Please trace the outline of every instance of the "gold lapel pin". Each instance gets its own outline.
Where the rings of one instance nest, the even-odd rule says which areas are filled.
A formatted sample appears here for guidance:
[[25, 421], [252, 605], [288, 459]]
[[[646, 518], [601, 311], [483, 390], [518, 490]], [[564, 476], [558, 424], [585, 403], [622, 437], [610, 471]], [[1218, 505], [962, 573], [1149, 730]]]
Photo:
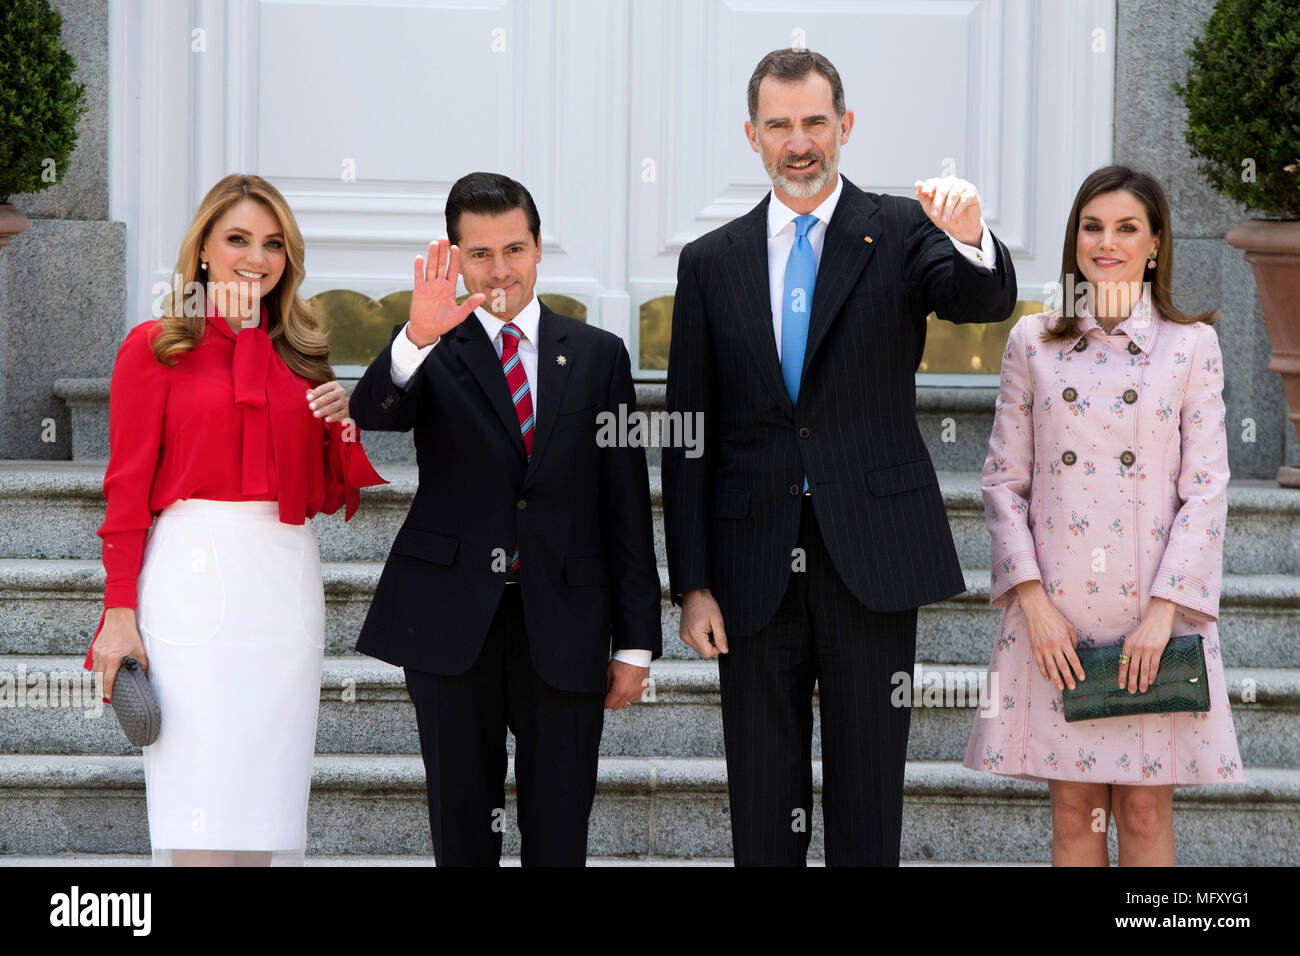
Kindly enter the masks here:
[[864, 241], [869, 244], [873, 242], [873, 241], [872, 237], [868, 235], [864, 237]]
[[561, 354], [556, 356], [556, 365], [563, 366], [567, 365], [567, 357]]

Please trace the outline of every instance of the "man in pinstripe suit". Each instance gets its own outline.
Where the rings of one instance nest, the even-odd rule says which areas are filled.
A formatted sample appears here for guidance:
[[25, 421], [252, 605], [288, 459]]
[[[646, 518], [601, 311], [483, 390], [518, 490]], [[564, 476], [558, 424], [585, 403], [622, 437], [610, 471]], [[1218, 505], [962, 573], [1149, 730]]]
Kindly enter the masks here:
[[838, 73], [826, 58], [807, 50], [777, 50], [762, 59], [749, 82], [747, 134], [775, 187], [750, 213], [688, 244], [680, 254], [667, 387], [667, 411], [703, 415], [704, 454], [689, 459], [682, 448], [664, 449], [664, 503], [672, 600], [682, 605], [681, 638], [705, 658], [718, 654], [735, 860], [740, 865], [804, 865], [810, 842], [812, 693], [819, 688], [827, 864], [898, 865], [909, 710], [889, 703], [895, 675], [913, 673], [917, 608], [965, 590], [932, 462], [915, 420], [915, 372], [923, 353], [927, 313], [955, 322], [1000, 322], [1013, 311], [1017, 287], [1009, 254], [984, 225], [975, 186], [953, 178], [916, 183], [917, 200], [864, 193], [838, 174], [838, 150], [853, 129]]

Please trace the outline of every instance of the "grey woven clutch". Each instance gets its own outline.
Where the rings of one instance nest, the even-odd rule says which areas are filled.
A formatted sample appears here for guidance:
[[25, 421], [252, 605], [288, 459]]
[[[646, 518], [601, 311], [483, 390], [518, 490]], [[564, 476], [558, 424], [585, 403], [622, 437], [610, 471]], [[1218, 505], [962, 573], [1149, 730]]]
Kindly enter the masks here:
[[160, 709], [147, 677], [134, 658], [124, 657], [115, 678], [111, 699], [111, 705], [130, 743], [136, 746], [144, 746], [154, 743], [160, 733], [161, 721]]

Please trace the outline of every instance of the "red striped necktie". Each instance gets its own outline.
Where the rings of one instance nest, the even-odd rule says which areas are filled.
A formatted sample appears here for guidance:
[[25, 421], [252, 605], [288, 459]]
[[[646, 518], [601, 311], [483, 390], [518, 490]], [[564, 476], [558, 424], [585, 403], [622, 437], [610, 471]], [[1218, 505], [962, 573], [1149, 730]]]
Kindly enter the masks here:
[[519, 422], [526, 454], [531, 457], [533, 440], [534, 422], [533, 406], [527, 377], [518, 353], [519, 343], [523, 333], [510, 322], [502, 327], [502, 347], [501, 361]]
[[[502, 327], [502, 344], [501, 363], [520, 425], [521, 434], [527, 456], [531, 459], [535, 418], [528, 380], [518, 352], [522, 332], [510, 322]], [[519, 551], [516, 543], [512, 557], [511, 569], [517, 572], [519, 565]]]

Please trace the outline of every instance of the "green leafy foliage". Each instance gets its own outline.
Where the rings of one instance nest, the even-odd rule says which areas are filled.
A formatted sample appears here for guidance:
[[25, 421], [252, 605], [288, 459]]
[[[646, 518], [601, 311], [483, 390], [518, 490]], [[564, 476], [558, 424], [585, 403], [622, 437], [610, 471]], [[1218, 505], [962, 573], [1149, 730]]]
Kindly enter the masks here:
[[1197, 168], [1218, 192], [1272, 218], [1300, 219], [1300, 0], [1218, 0], [1202, 35], [1187, 52], [1192, 64], [1184, 85], [1173, 85], [1188, 107], [1188, 124], [1184, 134], [1193, 157], [1203, 160]]
[[13, 194], [43, 190], [62, 177], [68, 158], [77, 142], [77, 121], [84, 111], [84, 85], [71, 81], [76, 62], [63, 45], [60, 30], [62, 19], [46, 0], [1, 0], [0, 5], [0, 204]]

